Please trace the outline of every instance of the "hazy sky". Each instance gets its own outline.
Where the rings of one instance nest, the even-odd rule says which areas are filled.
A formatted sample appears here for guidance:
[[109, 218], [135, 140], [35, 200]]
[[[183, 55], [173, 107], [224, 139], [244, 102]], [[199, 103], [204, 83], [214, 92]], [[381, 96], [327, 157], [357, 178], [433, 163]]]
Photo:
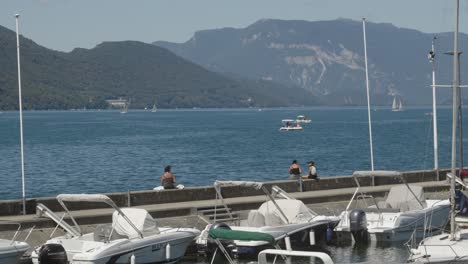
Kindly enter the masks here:
[[[14, 30], [15, 25], [14, 14], [20, 13], [20, 33], [46, 47], [58, 50], [69, 51], [76, 47], [91, 48], [103, 41], [136, 40], [147, 42], [162, 40], [177, 42], [186, 42], [197, 30], [227, 27], [245, 27], [262, 18], [295, 19], [314, 21], [341, 18], [349, 18], [357, 20], [365, 17], [372, 22], [388, 22], [400, 27], [412, 28], [427, 32], [453, 31], [453, 19], [454, 0], [233, 0], [229, 1], [225, 0], [0, 0], [0, 25]], [[460, 30], [468, 33], [468, 0], [460, 0]]]

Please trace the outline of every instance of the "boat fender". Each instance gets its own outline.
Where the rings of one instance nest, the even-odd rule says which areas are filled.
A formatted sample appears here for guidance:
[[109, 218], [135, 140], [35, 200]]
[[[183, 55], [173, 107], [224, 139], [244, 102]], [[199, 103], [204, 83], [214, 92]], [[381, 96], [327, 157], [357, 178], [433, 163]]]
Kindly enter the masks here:
[[166, 260], [169, 260], [171, 257], [171, 247], [169, 243], [167, 243], [166, 248]]
[[328, 226], [326, 232], [326, 241], [329, 242], [332, 240], [333, 232], [333, 230], [329, 227], [331, 226]]
[[310, 230], [309, 235], [309, 243], [311, 246], [315, 245], [316, 241], [315, 243], [315, 234], [314, 230]]
[[134, 254], [132, 254], [130, 260], [130, 264], [136, 264], [136, 259]]

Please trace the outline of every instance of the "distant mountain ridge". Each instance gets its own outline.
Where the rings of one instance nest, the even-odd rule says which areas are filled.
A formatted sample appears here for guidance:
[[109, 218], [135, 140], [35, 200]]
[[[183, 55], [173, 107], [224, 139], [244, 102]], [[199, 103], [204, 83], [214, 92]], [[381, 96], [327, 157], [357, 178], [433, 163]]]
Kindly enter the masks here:
[[[38, 109], [107, 108], [105, 99], [123, 97], [131, 100], [130, 108], [151, 107], [156, 100], [159, 108], [228, 107], [315, 105], [316, 101], [311, 93], [298, 88], [262, 81], [230, 78], [207, 70], [174, 54], [166, 49], [136, 41], [104, 42], [91, 49], [78, 48], [68, 53], [51, 50], [38, 45], [31, 40], [20, 37], [23, 92], [23, 106], [27, 109]], [[18, 102], [16, 60], [16, 37], [13, 31], [0, 26], [0, 79], [0, 110], [18, 109]]]
[[[191, 39], [184, 43], [174, 43], [159, 41], [152, 44], [166, 48], [187, 59], [214, 71], [222, 73], [227, 72], [254, 79], [267, 80], [300, 87], [315, 94], [324, 104], [335, 105], [362, 105], [366, 104], [362, 22], [345, 19], [312, 22], [299, 20], [262, 19], [245, 28], [227, 28], [197, 31]], [[420, 32], [412, 29], [399, 28], [387, 23], [367, 23], [367, 40], [372, 102], [377, 105], [390, 105], [394, 96], [401, 97], [405, 104], [430, 104], [431, 100], [430, 84], [431, 66], [427, 59], [427, 53], [431, 46], [431, 41], [434, 35]], [[437, 43], [437, 68], [445, 70], [437, 72], [438, 83], [450, 84], [451, 57], [442, 55], [439, 51], [451, 50], [453, 33], [439, 33]], [[460, 46], [465, 48], [468, 43], [467, 34], [460, 34]], [[448, 96], [448, 91], [441, 91], [441, 97]]]

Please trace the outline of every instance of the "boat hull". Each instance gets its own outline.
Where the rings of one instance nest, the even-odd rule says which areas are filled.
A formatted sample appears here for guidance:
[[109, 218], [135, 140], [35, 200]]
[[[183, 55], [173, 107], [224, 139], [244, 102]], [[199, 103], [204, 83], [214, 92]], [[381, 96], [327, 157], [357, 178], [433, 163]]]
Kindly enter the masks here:
[[[424, 209], [401, 213], [384, 213], [368, 212], [366, 213], [367, 221], [367, 229], [368, 237], [371, 241], [384, 242], [408, 241], [412, 235], [417, 239], [421, 239], [429, 231], [434, 234], [441, 233], [448, 220], [448, 216], [450, 209], [450, 205], [447, 199], [443, 204]], [[347, 217], [346, 211], [341, 216], [342, 220], [335, 229], [338, 238], [346, 238], [350, 237], [349, 222], [347, 218], [344, 222], [342, 218]]]
[[280, 131], [301, 131], [304, 129], [301, 127], [282, 127], [281, 126]]
[[[92, 247], [94, 250], [86, 250], [86, 245], [80, 241], [69, 239], [63, 239], [59, 238], [48, 241], [46, 244], [59, 244], [63, 246], [66, 252], [70, 264], [129, 264], [133, 255], [136, 263], [142, 263], [146, 264], [153, 263], [175, 263], [184, 256], [187, 248], [199, 234], [198, 230], [192, 229], [193, 231], [172, 232], [167, 234], [160, 234], [146, 237], [142, 239], [121, 239], [101, 244], [93, 243]], [[32, 260], [34, 264], [38, 264], [38, 256], [34, 251], [32, 255]], [[83, 251], [76, 251], [78, 247]]]
[[411, 254], [408, 260], [409, 263], [468, 263], [468, 230], [463, 229], [455, 234], [455, 240], [450, 240], [450, 235], [445, 233], [427, 238], [421, 241], [417, 248], [411, 250]]
[[5, 264], [16, 264], [21, 257], [29, 248], [28, 244], [23, 242], [12, 242], [9, 240], [1, 240], [0, 238], [0, 263]]

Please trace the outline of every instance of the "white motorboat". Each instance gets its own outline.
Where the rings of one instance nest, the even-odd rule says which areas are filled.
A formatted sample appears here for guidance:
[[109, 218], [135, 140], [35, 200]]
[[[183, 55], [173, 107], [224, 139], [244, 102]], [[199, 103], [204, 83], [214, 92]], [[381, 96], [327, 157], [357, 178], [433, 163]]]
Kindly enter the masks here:
[[[0, 224], [3, 225], [18, 225], [18, 228], [15, 233], [12, 239], [0, 239], [0, 263], [5, 264], [13, 264], [17, 263], [22, 256], [31, 248], [26, 242], [18, 241], [17, 238], [19, 233], [21, 229], [21, 225], [18, 223], [14, 223], [6, 221], [5, 222], [1, 221]], [[33, 229], [31, 228], [25, 239], [26, 241]]]
[[[417, 237], [422, 238], [426, 232], [441, 232], [448, 221], [448, 214], [450, 210], [450, 204], [449, 200], [433, 200], [425, 199], [423, 190], [421, 186], [406, 184], [400, 172], [389, 171], [359, 172], [353, 172], [354, 180], [358, 186], [347, 206], [345, 211], [341, 213], [339, 222], [335, 229], [339, 238], [351, 235], [356, 242], [379, 241], [407, 241], [413, 234]], [[377, 203], [372, 196], [361, 193], [357, 176], [371, 176], [379, 176], [400, 177], [405, 184], [395, 186], [391, 188], [385, 200]], [[370, 199], [374, 205], [368, 205], [366, 201]], [[365, 205], [359, 207], [360, 203]]]
[[[197, 244], [200, 249], [207, 245], [208, 234], [209, 230], [220, 227], [238, 231], [254, 232], [271, 235], [276, 240], [280, 240], [300, 233], [304, 239], [308, 236], [312, 236], [311, 239], [315, 241], [315, 233], [322, 233], [331, 232], [333, 228], [338, 222], [339, 218], [335, 216], [329, 216], [319, 215], [306, 206], [302, 201], [292, 198], [285, 192], [277, 186], [272, 186], [272, 194], [260, 182], [236, 181], [216, 181], [214, 185], [216, 190], [217, 196], [228, 214], [231, 214], [221, 194], [221, 186], [232, 185], [251, 187], [264, 192], [269, 199], [256, 210], [249, 210], [247, 219], [236, 221], [228, 225], [224, 223], [220, 224], [215, 217], [212, 224], [207, 225], [200, 236], [197, 240]], [[247, 240], [233, 240], [239, 254], [242, 251], [251, 252], [260, 247], [269, 244], [265, 241]]]
[[[466, 229], [467, 218], [465, 217], [455, 217], [456, 224], [458, 228], [453, 234], [444, 233], [437, 235], [425, 238], [414, 248], [410, 248], [410, 256], [407, 262], [426, 263], [468, 263], [468, 229]], [[464, 181], [457, 177], [455, 177], [456, 182], [467, 189], [468, 187]], [[446, 176], [451, 180], [453, 176], [449, 172]], [[417, 239], [411, 239], [409, 246], [413, 247], [412, 242]]]
[[298, 115], [295, 121], [298, 123], [310, 123], [311, 121], [311, 119], [310, 119], [304, 115]]
[[278, 130], [283, 131], [296, 131], [303, 130], [303, 127], [299, 125], [296, 121], [297, 120], [288, 119], [284, 119], [283, 121], [282, 119], [283, 126]]
[[0, 239], [0, 263], [5, 264], [14, 264], [18, 262], [18, 261], [25, 252], [30, 248], [28, 244], [26, 242], [22, 242], [11, 240]]
[[[146, 210], [134, 208], [120, 208], [107, 196], [99, 194], [61, 194], [56, 197], [75, 226], [72, 227], [63, 221], [63, 217], [59, 217], [43, 205], [38, 205], [37, 209], [53, 219], [60, 226], [67, 231], [66, 235], [51, 239], [33, 251], [31, 257], [34, 264], [41, 264], [48, 263], [53, 260], [57, 263], [64, 264], [98, 264], [113, 263], [117, 264], [130, 263], [174, 263], [184, 256], [187, 248], [200, 233], [198, 229], [188, 228], [158, 227], [156, 222]], [[82, 234], [81, 229], [63, 202], [101, 202], [110, 205], [114, 210], [111, 224], [98, 225], [93, 233]]]

